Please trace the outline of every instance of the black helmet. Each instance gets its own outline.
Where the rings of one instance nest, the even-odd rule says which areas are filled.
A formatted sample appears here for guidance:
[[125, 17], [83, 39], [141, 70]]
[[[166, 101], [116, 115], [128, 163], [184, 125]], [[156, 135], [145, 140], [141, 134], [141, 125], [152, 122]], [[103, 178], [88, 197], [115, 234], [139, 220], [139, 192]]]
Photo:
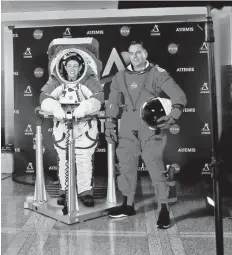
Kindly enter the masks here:
[[155, 130], [157, 129], [157, 120], [162, 117], [170, 114], [172, 106], [171, 101], [170, 99], [161, 98], [157, 97], [158, 98], [149, 98], [141, 107], [140, 112], [140, 116], [142, 120], [150, 129]]

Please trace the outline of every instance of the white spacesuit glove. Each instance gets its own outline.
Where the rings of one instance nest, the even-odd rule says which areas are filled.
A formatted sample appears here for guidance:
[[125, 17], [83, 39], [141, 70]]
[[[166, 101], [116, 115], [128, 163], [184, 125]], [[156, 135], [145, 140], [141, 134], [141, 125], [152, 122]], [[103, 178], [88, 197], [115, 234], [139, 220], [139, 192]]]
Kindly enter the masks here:
[[76, 119], [81, 118], [83, 118], [85, 116], [93, 113], [100, 110], [101, 106], [101, 105], [100, 101], [94, 98], [90, 98], [90, 99], [82, 101], [79, 106], [75, 109], [73, 114]]
[[74, 110], [73, 114], [75, 118], [75, 119], [82, 118], [85, 116], [85, 112], [81, 109], [79, 109], [80, 105]]
[[61, 106], [61, 105], [57, 100], [50, 98], [45, 98], [41, 104], [41, 110], [45, 112], [53, 114], [54, 118], [61, 120], [65, 118], [66, 116], [65, 112], [64, 111]]
[[63, 109], [61, 108], [59, 109], [57, 109], [53, 114], [54, 118], [59, 119], [57, 120], [61, 120], [65, 119], [66, 115]]

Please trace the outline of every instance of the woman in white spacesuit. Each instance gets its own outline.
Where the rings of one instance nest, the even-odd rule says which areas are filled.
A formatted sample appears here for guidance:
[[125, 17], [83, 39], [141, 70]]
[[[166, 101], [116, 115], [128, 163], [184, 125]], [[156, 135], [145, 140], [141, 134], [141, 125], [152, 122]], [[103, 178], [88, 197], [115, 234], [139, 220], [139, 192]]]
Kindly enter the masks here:
[[[52, 113], [54, 117], [53, 135], [54, 141], [54, 147], [58, 154], [59, 162], [59, 177], [61, 188], [60, 196], [57, 201], [58, 205], [64, 205], [66, 197], [65, 192], [66, 185], [65, 180], [65, 171], [67, 162], [66, 157], [66, 145], [67, 127], [65, 121], [66, 114], [65, 112], [65, 108], [69, 103], [68, 101], [71, 97], [73, 102], [73, 96], [76, 97], [75, 101], [77, 104], [73, 111], [73, 116], [77, 119], [81, 118], [94, 112], [99, 111], [104, 100], [104, 96], [100, 82], [97, 76], [89, 65], [87, 73], [82, 79], [79, 79], [84, 67], [86, 68], [85, 64], [81, 56], [74, 52], [72, 52], [63, 57], [60, 66], [64, 66], [62, 75], [67, 82], [66, 84], [62, 84], [56, 76], [52, 75], [50, 76], [48, 81], [42, 89], [42, 92], [40, 98], [41, 108], [43, 111]], [[75, 142], [75, 148], [77, 175], [77, 186], [78, 196], [86, 206], [94, 206], [92, 176], [93, 164], [92, 160], [98, 141], [98, 133], [97, 120], [93, 118], [88, 121], [74, 122], [73, 127]]]

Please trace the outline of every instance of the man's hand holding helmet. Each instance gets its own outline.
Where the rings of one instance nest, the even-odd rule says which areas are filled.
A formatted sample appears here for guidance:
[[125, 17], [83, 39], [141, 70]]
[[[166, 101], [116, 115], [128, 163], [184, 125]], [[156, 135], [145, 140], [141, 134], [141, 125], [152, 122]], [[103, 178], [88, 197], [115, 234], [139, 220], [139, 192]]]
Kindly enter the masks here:
[[[172, 125], [176, 123], [176, 120], [170, 115], [166, 115], [168, 116], [164, 116], [159, 119], [158, 118], [157, 124], [158, 122], [157, 128], [164, 129], [169, 129]], [[160, 123], [162, 124], [159, 124]]]
[[157, 120], [157, 127], [161, 129], [169, 129], [172, 125], [176, 123], [176, 122], [179, 118], [183, 110], [184, 106], [179, 104], [175, 104], [177, 105], [173, 105], [170, 114], [167, 115], [162, 117]]

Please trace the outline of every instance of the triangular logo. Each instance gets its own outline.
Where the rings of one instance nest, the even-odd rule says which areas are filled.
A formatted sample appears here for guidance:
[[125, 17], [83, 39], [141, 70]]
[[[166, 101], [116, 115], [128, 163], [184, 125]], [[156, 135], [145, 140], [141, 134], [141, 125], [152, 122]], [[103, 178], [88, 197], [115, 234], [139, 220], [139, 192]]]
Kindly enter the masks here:
[[27, 128], [26, 128], [25, 132], [32, 133], [32, 129], [31, 125], [28, 124]]
[[207, 124], [206, 122], [202, 130], [203, 131], [208, 131], [206, 132], [210, 131], [209, 126], [208, 122]]
[[209, 165], [210, 164], [206, 163], [203, 168], [202, 170], [202, 174], [206, 174], [206, 175], [211, 173], [209, 166]]
[[104, 77], [110, 74], [110, 73], [112, 69], [114, 64], [115, 64], [119, 72], [120, 71], [121, 71], [125, 69], [124, 65], [116, 49], [114, 48], [113, 48], [106, 64], [105, 68], [103, 72], [102, 77]]
[[207, 44], [208, 43], [204, 42], [201, 48], [200, 49], [200, 50], [205, 51], [209, 50], [208, 49]]
[[67, 27], [64, 33], [63, 34], [63, 35], [68, 36], [72, 35], [71, 34], [70, 29], [71, 28]]
[[27, 89], [25, 91], [26, 94], [31, 94], [32, 93], [31, 88], [31, 86], [27, 86]]
[[208, 86], [207, 83], [204, 83], [201, 89], [202, 90], [208, 90]]
[[159, 28], [157, 24], [155, 25], [154, 25], [153, 29], [150, 31], [153, 33], [159, 33]]
[[24, 55], [29, 56], [33, 55], [31, 53], [31, 49], [29, 48], [27, 48], [24, 54]]
[[33, 170], [33, 166], [31, 162], [30, 161], [27, 167], [27, 170]]
[[206, 171], [210, 171], [208, 163], [207, 165], [206, 163], [203, 170]]

